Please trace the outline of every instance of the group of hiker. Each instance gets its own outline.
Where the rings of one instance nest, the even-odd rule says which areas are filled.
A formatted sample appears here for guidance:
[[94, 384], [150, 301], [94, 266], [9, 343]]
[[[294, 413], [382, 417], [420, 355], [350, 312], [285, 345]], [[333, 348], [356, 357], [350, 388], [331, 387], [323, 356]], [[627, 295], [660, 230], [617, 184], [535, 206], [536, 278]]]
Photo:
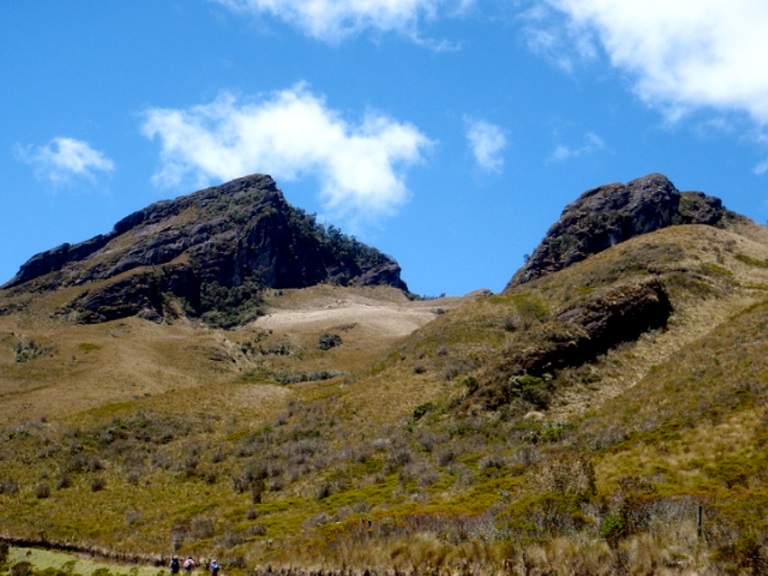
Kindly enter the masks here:
[[[178, 575], [182, 569], [187, 576], [191, 575], [197, 564], [191, 556], [189, 556], [182, 562], [178, 556], [174, 555], [171, 560], [169, 568], [172, 576]], [[211, 576], [218, 576], [220, 567], [215, 557], [205, 566]]]

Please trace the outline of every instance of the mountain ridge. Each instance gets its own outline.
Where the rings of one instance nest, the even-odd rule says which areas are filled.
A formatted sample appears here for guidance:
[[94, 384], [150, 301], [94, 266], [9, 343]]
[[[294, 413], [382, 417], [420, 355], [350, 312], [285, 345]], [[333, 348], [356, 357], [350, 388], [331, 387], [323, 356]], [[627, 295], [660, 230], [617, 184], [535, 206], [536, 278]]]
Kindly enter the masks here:
[[35, 289], [47, 291], [70, 286], [83, 286], [84, 291], [60, 311], [80, 322], [98, 322], [140, 314], [147, 319], [169, 320], [178, 315], [188, 315], [231, 326], [253, 318], [256, 299], [264, 288], [299, 288], [325, 282], [356, 286], [390, 285], [407, 292], [407, 286], [400, 277], [400, 267], [393, 259], [343, 234], [331, 225], [327, 230], [311, 216], [289, 205], [270, 176], [252, 175], [172, 200], [161, 201], [128, 216], [116, 223], [112, 231], [75, 245], [66, 244], [33, 256], [3, 288], [8, 291], [35, 283]]

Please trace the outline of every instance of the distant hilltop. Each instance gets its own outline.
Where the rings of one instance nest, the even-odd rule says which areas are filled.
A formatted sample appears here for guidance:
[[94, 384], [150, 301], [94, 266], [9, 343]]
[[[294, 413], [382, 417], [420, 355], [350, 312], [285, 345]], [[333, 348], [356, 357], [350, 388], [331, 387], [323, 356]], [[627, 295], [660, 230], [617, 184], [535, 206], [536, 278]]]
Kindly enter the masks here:
[[738, 217], [724, 208], [720, 199], [697, 192], [679, 192], [666, 176], [655, 173], [631, 181], [627, 184], [616, 183], [605, 185], [586, 191], [576, 200], [565, 207], [559, 220], [551, 226], [545, 237], [524, 265], [513, 277], [507, 285], [507, 290], [540, 277], [550, 274], [631, 238], [673, 225], [686, 224], [704, 224], [721, 227], [726, 219]]
[[3, 288], [51, 291], [71, 287], [83, 288], [61, 312], [82, 323], [99, 322], [138, 314], [158, 321], [183, 315], [201, 318], [215, 325], [230, 325], [245, 322], [254, 315], [262, 288], [301, 288], [325, 282], [354, 286], [389, 285], [407, 291], [398, 263], [377, 250], [346, 236], [333, 226], [326, 228], [305, 212], [289, 205], [271, 177], [266, 175], [252, 175], [172, 200], [158, 202], [119, 221], [111, 232], [74, 245], [66, 244], [32, 257]]

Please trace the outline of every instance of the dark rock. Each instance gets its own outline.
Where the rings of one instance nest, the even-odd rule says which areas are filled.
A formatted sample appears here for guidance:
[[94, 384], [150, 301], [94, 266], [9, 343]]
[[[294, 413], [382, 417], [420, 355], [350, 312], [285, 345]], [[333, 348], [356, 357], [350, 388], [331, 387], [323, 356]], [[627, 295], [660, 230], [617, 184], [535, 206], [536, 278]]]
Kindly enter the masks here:
[[673, 225], [684, 224], [697, 224], [720, 225], [729, 213], [724, 209], [720, 200], [697, 192], [680, 193], [667, 178], [660, 174], [652, 174], [632, 181], [625, 185], [617, 183], [603, 186], [587, 191], [564, 209], [559, 220], [550, 228], [545, 237], [526, 263], [513, 277], [507, 285], [506, 290], [552, 273], [631, 238]]
[[576, 328], [577, 335], [575, 339], [569, 342], [565, 351], [557, 344], [538, 359], [530, 361], [524, 370], [531, 373], [539, 373], [551, 367], [558, 368], [567, 365], [578, 365], [592, 360], [620, 343], [635, 340], [642, 334], [650, 330], [666, 327], [672, 308], [670, 301], [661, 282], [656, 279], [641, 284], [615, 289], [606, 296], [564, 311], [557, 315], [557, 320], [567, 326]]
[[2, 288], [13, 287], [55, 271], [61, 270], [67, 263], [84, 259], [105, 246], [115, 235], [101, 235], [80, 244], [74, 245], [66, 243], [49, 251], [35, 255], [21, 267], [19, 273]]
[[139, 318], [160, 324], [164, 323], [165, 319], [158, 312], [152, 308], [143, 308], [135, 315]]
[[682, 192], [678, 208], [679, 224], [702, 224], [715, 226], [720, 224], [723, 220], [727, 213], [719, 198], [706, 195], [700, 192]]
[[647, 331], [665, 328], [673, 309], [663, 284], [657, 278], [641, 283], [618, 287], [604, 295], [560, 312], [545, 320], [531, 332], [530, 345], [523, 349], [514, 351], [491, 368], [487, 385], [478, 389], [477, 394], [487, 408], [494, 409], [511, 400], [518, 391], [510, 384], [517, 377], [543, 379], [557, 370], [594, 361], [597, 357], [624, 342], [634, 341]]
[[332, 226], [327, 230], [316, 222], [314, 217], [290, 206], [270, 176], [253, 175], [172, 200], [158, 202], [119, 221], [111, 232], [76, 245], [66, 244], [31, 258], [3, 289], [51, 290], [66, 286], [81, 285], [87, 289], [65, 308], [83, 321], [96, 322], [139, 314], [154, 319], [168, 317], [172, 308], [194, 316], [217, 318], [217, 322], [235, 323], [252, 314], [261, 288], [301, 288], [325, 282], [356, 286], [389, 285], [408, 291], [400, 276], [400, 268], [393, 259], [343, 234]]
[[391, 285], [407, 291], [407, 288], [400, 279], [401, 270], [398, 264], [394, 261], [390, 261], [371, 268], [363, 272], [353, 281], [354, 285], [360, 286], [373, 285]]
[[162, 297], [157, 280], [151, 273], [131, 275], [124, 279], [109, 283], [93, 290], [88, 290], [83, 293], [69, 306], [67, 311], [75, 311], [78, 315], [78, 321], [86, 323], [96, 323], [135, 315], [142, 311], [151, 310], [159, 316], [162, 309]]

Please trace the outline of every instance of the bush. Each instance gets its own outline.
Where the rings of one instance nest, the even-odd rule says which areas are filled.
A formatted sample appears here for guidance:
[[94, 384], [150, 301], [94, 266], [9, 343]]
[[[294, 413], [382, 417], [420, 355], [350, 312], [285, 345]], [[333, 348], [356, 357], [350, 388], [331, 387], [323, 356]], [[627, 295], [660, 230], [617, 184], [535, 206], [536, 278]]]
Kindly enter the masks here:
[[57, 489], [64, 489], [72, 487], [72, 479], [70, 473], [63, 473], [60, 477], [57, 484]]
[[42, 347], [29, 337], [21, 336], [13, 347], [13, 350], [15, 354], [15, 361], [19, 363], [31, 361], [40, 356], [48, 354], [52, 351], [50, 348]]
[[51, 487], [46, 483], [42, 483], [37, 486], [36, 493], [36, 497], [39, 499], [45, 499], [49, 497], [51, 493]]
[[320, 484], [317, 489], [315, 495], [316, 500], [320, 501], [325, 499], [333, 494], [333, 486], [329, 483], [325, 482]]
[[428, 412], [432, 411], [436, 409], [436, 405], [432, 402], [428, 402], [421, 404], [414, 409], [413, 414], [413, 419], [418, 420], [428, 413]]
[[601, 528], [601, 536], [605, 538], [611, 548], [616, 548], [620, 539], [624, 536], [625, 530], [625, 526], [624, 519], [619, 515], [615, 515], [611, 514], [606, 516], [603, 520]]
[[14, 494], [18, 492], [18, 484], [15, 479], [9, 478], [0, 478], [0, 494]]
[[26, 561], [20, 561], [12, 566], [10, 572], [10, 576], [30, 576], [34, 573], [33, 566], [30, 562]]
[[216, 526], [214, 521], [212, 518], [204, 517], [202, 518], [195, 518], [192, 522], [189, 528], [189, 534], [192, 538], [200, 540], [210, 538], [214, 536], [216, 532]]
[[321, 336], [318, 343], [317, 348], [321, 350], [326, 351], [330, 349], [341, 345], [343, 342], [339, 335], [330, 333], [326, 333]]
[[250, 490], [253, 503], [257, 504], [261, 503], [263, 495], [266, 490], [266, 480], [268, 476], [268, 472], [265, 466], [255, 459], [246, 463], [239, 474], [233, 474], [232, 479], [233, 489], [240, 494]]

